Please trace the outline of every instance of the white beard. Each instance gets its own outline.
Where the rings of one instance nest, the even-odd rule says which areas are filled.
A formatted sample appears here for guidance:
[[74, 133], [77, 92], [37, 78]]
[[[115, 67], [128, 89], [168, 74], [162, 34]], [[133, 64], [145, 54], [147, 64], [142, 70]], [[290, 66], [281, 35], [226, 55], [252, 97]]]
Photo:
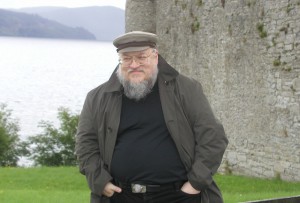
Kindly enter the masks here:
[[137, 101], [138, 101], [143, 98], [144, 98], [151, 92], [154, 85], [157, 79], [158, 72], [158, 68], [156, 66], [155, 70], [149, 79], [139, 82], [132, 82], [129, 80], [127, 80], [125, 79], [123, 74], [122, 73], [120, 65], [116, 73], [118, 78], [124, 89], [124, 93], [129, 99], [133, 99]]

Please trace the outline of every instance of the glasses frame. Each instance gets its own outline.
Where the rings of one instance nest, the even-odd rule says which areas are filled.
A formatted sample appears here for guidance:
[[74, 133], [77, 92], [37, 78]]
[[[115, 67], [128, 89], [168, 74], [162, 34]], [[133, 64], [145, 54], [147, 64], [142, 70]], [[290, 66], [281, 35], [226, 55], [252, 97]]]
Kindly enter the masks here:
[[[119, 63], [123, 66], [128, 66], [132, 64], [134, 60], [138, 65], [144, 65], [148, 63], [149, 63], [149, 57], [154, 53], [156, 53], [156, 49], [154, 48], [152, 48], [152, 50], [149, 54], [145, 55], [143, 55], [147, 53], [142, 53], [138, 55], [128, 56], [123, 56], [120, 53], [119, 58]], [[122, 61], [122, 57], [126, 57], [126, 60], [129, 60], [125, 62], [124, 59]]]

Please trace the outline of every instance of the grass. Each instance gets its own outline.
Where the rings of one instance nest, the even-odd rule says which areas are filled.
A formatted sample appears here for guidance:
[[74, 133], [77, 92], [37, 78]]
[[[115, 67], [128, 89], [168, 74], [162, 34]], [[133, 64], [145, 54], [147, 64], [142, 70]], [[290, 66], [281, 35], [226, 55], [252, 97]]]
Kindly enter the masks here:
[[[85, 203], [89, 202], [89, 190], [86, 183], [85, 177], [78, 173], [78, 169], [74, 167], [61, 167], [53, 168], [44, 167], [40, 168], [0, 168], [0, 203], [41, 203]], [[291, 183], [278, 180], [265, 180], [253, 178], [229, 175], [216, 175], [215, 179], [223, 193], [225, 203], [234, 203], [262, 199], [300, 195], [300, 183]]]
[[42, 203], [80, 203], [89, 202], [89, 191], [83, 175], [79, 174], [78, 169], [74, 167], [68, 167], [46, 168], [0, 168], [0, 203]]
[[268, 199], [279, 198], [291, 196], [300, 196], [300, 182], [287, 182], [276, 179], [270, 180], [255, 178], [239, 176], [229, 175], [216, 175], [215, 179], [222, 192], [224, 199], [225, 203], [233, 203], [250, 201]]

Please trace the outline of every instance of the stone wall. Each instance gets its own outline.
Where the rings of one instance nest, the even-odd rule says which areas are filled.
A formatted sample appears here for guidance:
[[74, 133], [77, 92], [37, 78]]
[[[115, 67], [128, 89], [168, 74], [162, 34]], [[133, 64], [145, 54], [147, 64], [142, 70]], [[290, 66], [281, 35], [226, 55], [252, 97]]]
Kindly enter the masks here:
[[268, 178], [279, 177], [285, 180], [300, 181], [300, 55], [300, 0], [127, 0], [126, 7], [126, 31], [139, 30], [154, 32], [159, 35], [159, 52], [174, 67], [183, 74], [193, 77], [202, 83], [203, 87], [216, 115], [223, 123], [230, 142], [219, 171], [252, 176]]

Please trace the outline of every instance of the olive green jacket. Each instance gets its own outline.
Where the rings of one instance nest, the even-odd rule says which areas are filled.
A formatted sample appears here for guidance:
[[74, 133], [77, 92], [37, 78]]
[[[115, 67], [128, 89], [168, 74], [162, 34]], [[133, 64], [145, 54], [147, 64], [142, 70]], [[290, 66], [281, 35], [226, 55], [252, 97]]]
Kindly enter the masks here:
[[[223, 127], [214, 116], [210, 106], [204, 94], [200, 83], [195, 80], [191, 79], [180, 74], [174, 69], [159, 55], [158, 69], [159, 67], [158, 81], [159, 91], [164, 118], [169, 131], [174, 141], [187, 172], [188, 179], [194, 188], [201, 191], [202, 203], [219, 203], [223, 202], [220, 192], [212, 178], [220, 165], [224, 152], [228, 143]], [[85, 175], [91, 192], [91, 203], [110, 203], [109, 199], [101, 194], [106, 184], [113, 179], [110, 174], [110, 166], [114, 150], [119, 125], [122, 100], [122, 87], [114, 72], [108, 81], [88, 93], [81, 114], [76, 139], [76, 153], [78, 157], [80, 172]]]

